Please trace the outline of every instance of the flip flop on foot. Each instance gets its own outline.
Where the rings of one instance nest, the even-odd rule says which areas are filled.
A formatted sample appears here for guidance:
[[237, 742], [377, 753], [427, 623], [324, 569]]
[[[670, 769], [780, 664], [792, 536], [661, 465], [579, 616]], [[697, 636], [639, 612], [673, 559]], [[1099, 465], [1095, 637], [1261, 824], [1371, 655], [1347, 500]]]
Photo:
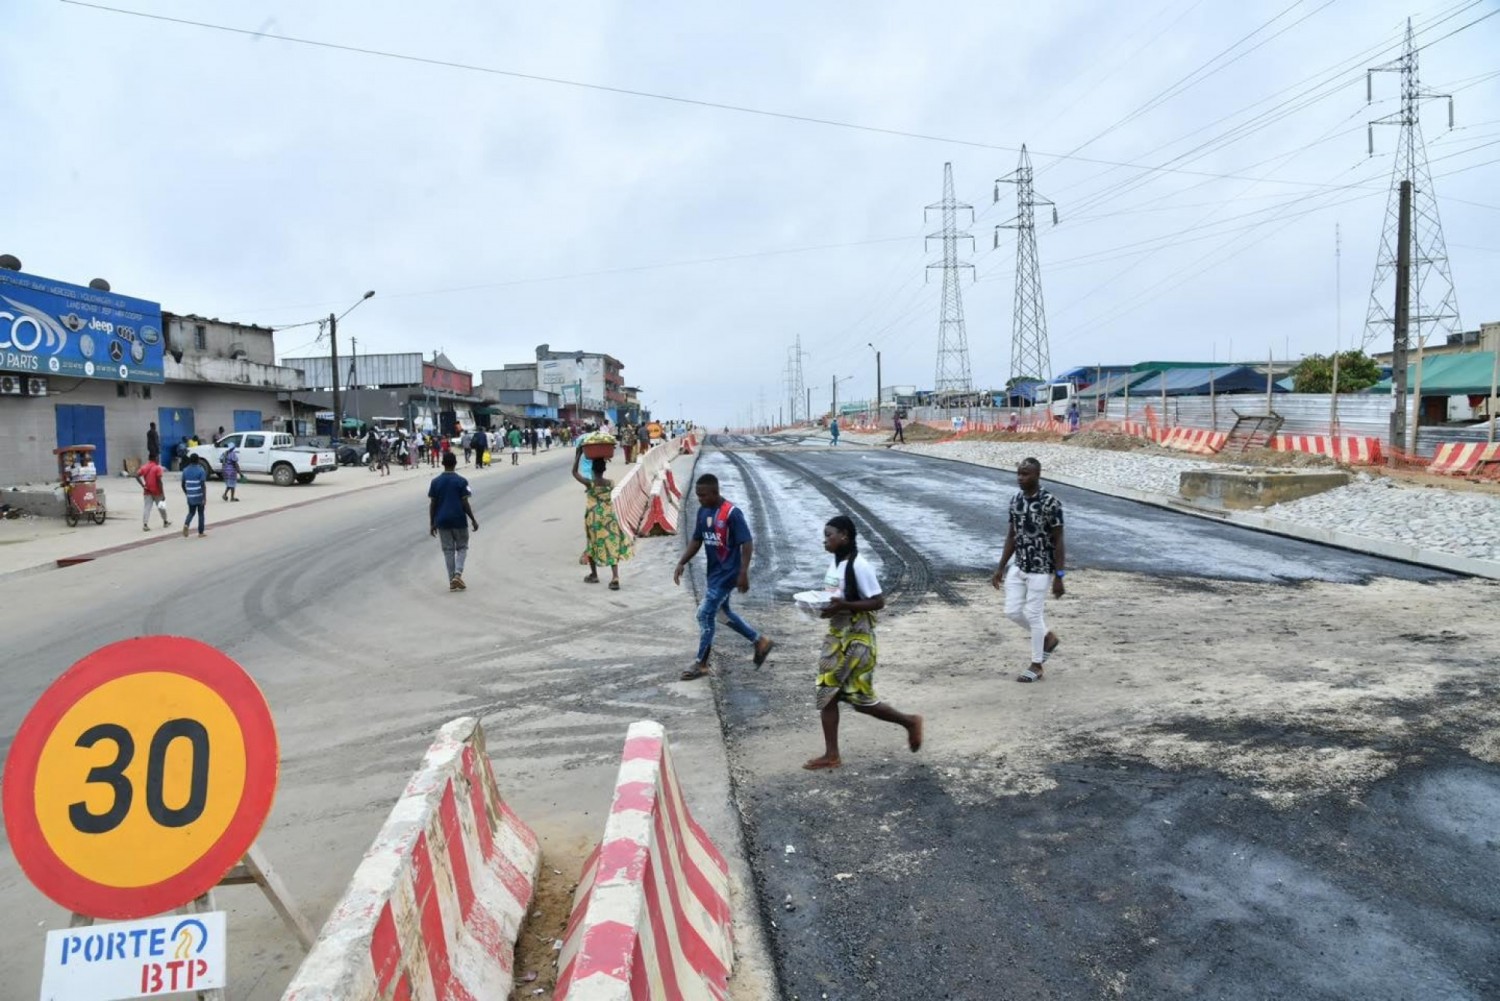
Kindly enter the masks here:
[[812, 759], [804, 763], [803, 768], [811, 771], [836, 769], [841, 767], [841, 759], [837, 758], [830, 758], [826, 756]]
[[620, 582], [617, 580], [611, 580], [608, 586], [609, 589], [616, 591], [620, 590]]
[[682, 673], [679, 680], [687, 681], [696, 680], [707, 676], [709, 672], [708, 665], [695, 663], [692, 667]]
[[1053, 635], [1050, 640], [1044, 642], [1043, 655], [1043, 662], [1045, 663], [1047, 658], [1060, 646], [1060, 639]]
[[924, 717], [920, 715], [916, 715], [913, 721], [913, 725], [908, 732], [908, 737], [909, 749], [913, 752], [919, 751], [923, 742], [923, 731]]
[[599, 583], [599, 577], [595, 574], [591, 574], [582, 579], [586, 583]]
[[1042, 672], [1034, 668], [1029, 668], [1016, 678], [1018, 682], [1026, 683], [1039, 682], [1043, 680], [1043, 676]]
[[763, 638], [755, 644], [755, 652], [753, 662], [754, 666], [759, 667], [764, 664], [769, 654], [775, 645], [774, 641], [767, 638]]

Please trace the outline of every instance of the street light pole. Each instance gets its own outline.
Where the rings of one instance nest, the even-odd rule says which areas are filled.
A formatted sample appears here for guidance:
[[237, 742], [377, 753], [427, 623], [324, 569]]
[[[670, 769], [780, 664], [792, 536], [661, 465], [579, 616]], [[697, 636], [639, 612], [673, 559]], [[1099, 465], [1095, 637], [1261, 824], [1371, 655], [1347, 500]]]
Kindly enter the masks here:
[[882, 406], [882, 386], [881, 363], [881, 352], [873, 347], [873, 343], [866, 342], [875, 352], [877, 371], [877, 377], [875, 403], [875, 426], [878, 430], [881, 426]]

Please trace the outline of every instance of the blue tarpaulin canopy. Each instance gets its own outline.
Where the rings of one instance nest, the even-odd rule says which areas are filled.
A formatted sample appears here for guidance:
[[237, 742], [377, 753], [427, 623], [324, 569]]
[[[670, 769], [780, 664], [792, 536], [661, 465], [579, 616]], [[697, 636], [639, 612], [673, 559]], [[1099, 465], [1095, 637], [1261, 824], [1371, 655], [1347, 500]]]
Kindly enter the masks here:
[[[1131, 396], [1161, 396], [1164, 383], [1166, 396], [1209, 395], [1211, 383], [1213, 391], [1220, 394], [1262, 392], [1266, 391], [1266, 375], [1251, 367], [1227, 365], [1214, 368], [1176, 368], [1157, 373], [1130, 387]], [[1273, 392], [1286, 392], [1281, 387], [1274, 387]]]

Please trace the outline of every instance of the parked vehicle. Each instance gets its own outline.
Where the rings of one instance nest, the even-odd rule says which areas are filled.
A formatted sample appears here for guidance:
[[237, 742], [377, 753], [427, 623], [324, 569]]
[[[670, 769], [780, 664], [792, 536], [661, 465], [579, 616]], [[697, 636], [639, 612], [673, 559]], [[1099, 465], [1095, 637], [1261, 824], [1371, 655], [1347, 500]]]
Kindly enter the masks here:
[[331, 450], [295, 445], [291, 435], [283, 433], [246, 431], [229, 434], [212, 445], [190, 446], [186, 459], [204, 465], [210, 476], [222, 477], [223, 456], [231, 442], [237, 446], [241, 474], [269, 474], [277, 485], [289, 486], [295, 483], [305, 484], [313, 482], [318, 473], [336, 470], [335, 452]]

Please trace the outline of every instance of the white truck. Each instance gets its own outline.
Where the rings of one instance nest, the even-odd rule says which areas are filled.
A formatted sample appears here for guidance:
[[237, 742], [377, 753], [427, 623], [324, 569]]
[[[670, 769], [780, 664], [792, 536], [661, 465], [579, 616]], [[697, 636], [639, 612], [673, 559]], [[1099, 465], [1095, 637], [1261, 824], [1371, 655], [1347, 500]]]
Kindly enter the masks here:
[[214, 444], [189, 447], [186, 461], [195, 462], [205, 467], [210, 476], [222, 477], [223, 457], [231, 444], [238, 446], [240, 474], [269, 474], [278, 486], [312, 483], [318, 473], [337, 469], [334, 450], [297, 446], [290, 434], [261, 431], [247, 431], [228, 434]]

